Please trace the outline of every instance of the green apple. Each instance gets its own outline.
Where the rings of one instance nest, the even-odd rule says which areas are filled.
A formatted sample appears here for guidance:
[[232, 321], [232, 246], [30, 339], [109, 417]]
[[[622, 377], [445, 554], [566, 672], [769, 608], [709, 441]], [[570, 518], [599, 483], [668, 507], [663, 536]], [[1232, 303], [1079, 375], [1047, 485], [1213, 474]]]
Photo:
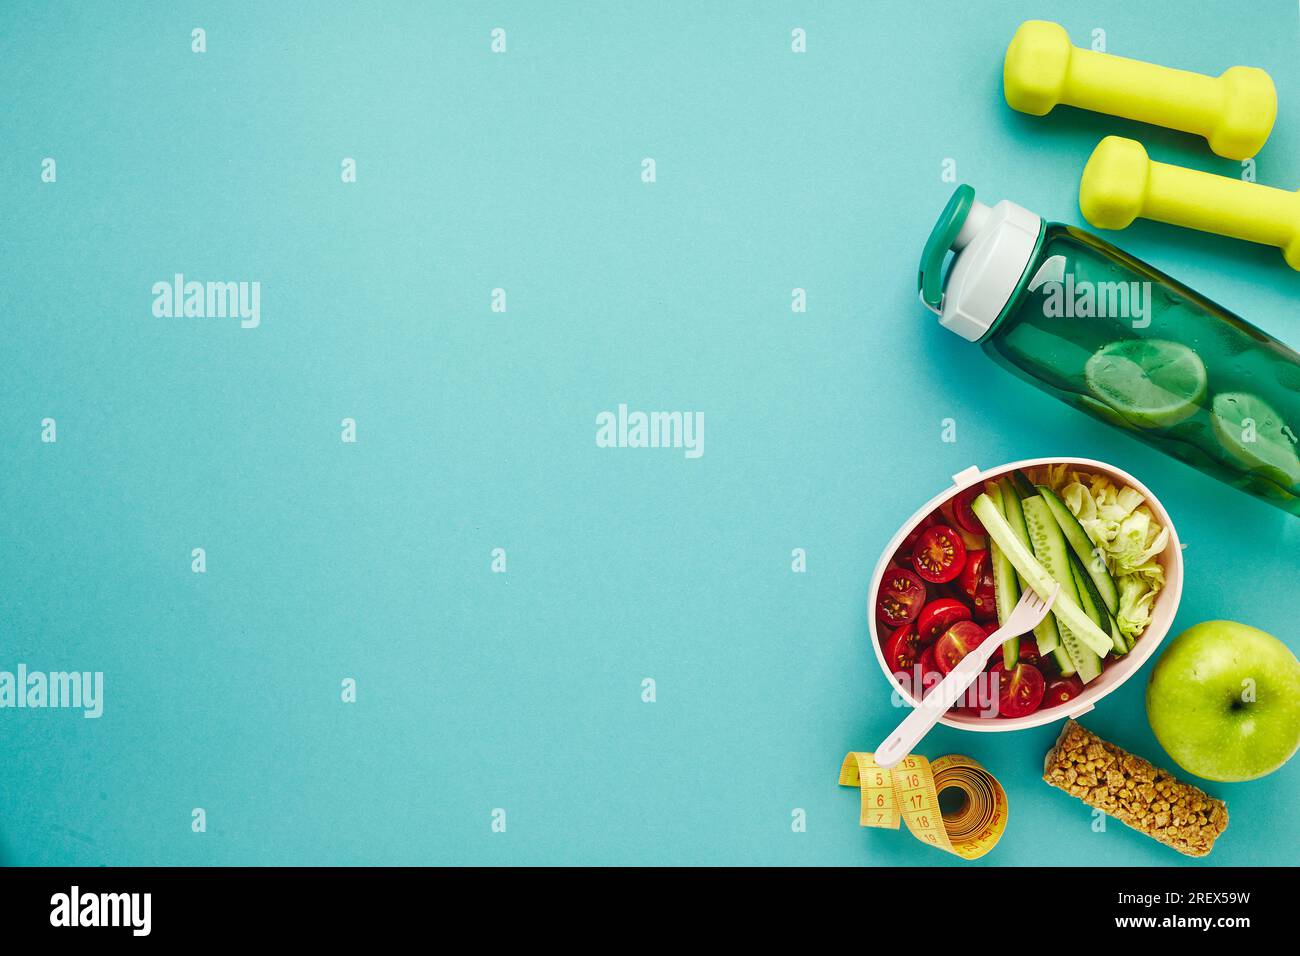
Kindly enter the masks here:
[[1209, 621], [1190, 627], [1171, 642], [1153, 670], [1146, 692], [1147, 715], [1157, 740], [1179, 766], [1193, 774], [1214, 781], [1233, 782], [1255, 779], [1279, 769], [1300, 747], [1300, 663], [1286, 645], [1266, 632], [1231, 621]]

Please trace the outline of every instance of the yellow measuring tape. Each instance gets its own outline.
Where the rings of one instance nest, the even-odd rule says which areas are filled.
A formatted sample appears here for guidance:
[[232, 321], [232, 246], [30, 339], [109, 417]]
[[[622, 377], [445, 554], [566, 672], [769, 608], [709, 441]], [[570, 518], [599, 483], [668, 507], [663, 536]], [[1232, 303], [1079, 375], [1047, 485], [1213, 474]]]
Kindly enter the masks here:
[[[901, 819], [918, 840], [969, 860], [977, 859], [993, 848], [1001, 837], [1009, 817], [1005, 791], [995, 778], [976, 761], [957, 755], [940, 756], [932, 765], [924, 756], [910, 754], [888, 771], [877, 766], [871, 753], [850, 752], [843, 761], [838, 784], [861, 787], [861, 826], [898, 829]], [[950, 789], [960, 790], [965, 798], [961, 807], [945, 815], [940, 812], [938, 793]]]

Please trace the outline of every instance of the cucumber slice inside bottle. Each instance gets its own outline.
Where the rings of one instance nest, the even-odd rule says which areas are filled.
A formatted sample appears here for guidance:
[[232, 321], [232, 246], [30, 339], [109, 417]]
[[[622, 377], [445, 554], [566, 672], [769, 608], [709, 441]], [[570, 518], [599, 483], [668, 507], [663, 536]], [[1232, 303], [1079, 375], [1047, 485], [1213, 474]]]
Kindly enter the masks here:
[[1252, 474], [1289, 490], [1300, 486], [1300, 461], [1295, 444], [1297, 436], [1275, 409], [1258, 397], [1247, 392], [1216, 394], [1212, 404], [1212, 425], [1217, 440], [1233, 461]]
[[1204, 363], [1194, 350], [1180, 343], [1157, 339], [1126, 339], [1107, 344], [1090, 357], [1084, 368], [1085, 383], [1093, 396], [1125, 420], [1140, 428], [1163, 429], [1179, 423], [1192, 416], [1205, 401], [1208, 377]]
[[1109, 405], [1090, 396], [1081, 394], [1074, 396], [1075, 403], [1083, 410], [1094, 417], [1106, 423], [1130, 432], [1138, 427], [1126, 419]]

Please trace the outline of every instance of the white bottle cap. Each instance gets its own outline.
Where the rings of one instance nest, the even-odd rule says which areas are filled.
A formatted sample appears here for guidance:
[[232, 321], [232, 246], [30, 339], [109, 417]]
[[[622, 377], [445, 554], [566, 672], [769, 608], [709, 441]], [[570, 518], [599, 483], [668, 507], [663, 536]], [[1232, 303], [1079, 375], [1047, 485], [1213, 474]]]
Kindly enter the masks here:
[[[932, 231], [920, 268], [921, 301], [938, 315], [942, 325], [970, 341], [977, 341], [988, 332], [1011, 300], [1034, 258], [1043, 224], [1039, 216], [1005, 199], [990, 207], [975, 200], [972, 187], [960, 186]], [[942, 271], [943, 260], [950, 248], [955, 254], [944, 278]]]

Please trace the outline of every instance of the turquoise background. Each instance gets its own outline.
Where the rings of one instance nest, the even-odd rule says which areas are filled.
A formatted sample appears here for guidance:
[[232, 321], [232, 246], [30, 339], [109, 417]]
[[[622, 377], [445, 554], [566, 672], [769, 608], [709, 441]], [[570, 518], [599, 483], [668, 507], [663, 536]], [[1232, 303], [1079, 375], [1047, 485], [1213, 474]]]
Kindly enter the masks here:
[[[1282, 94], [1276, 131], [1259, 160], [1258, 179], [1292, 189], [1300, 150], [1300, 11], [1295, 3], [783, 3], [384, 4], [6, 3], [1, 13], [4, 369], [0, 385], [0, 666], [105, 671], [105, 713], [0, 710], [0, 861], [9, 864], [961, 864], [902, 833], [859, 829], [856, 792], [835, 786], [844, 752], [872, 747], [899, 718], [871, 650], [863, 602], [874, 563], [899, 524], [963, 468], [1054, 454], [1104, 458], [1156, 488], [1187, 544], [1187, 581], [1177, 629], [1211, 618], [1242, 619], [1296, 645], [1298, 521], [1161, 456], [1012, 379], [918, 306], [914, 279], [921, 245], [954, 185], [940, 178], [945, 157], [987, 202], [1007, 197], [1050, 218], [1078, 224], [1077, 184], [1086, 156], [1107, 132], [1140, 137], [1155, 158], [1238, 176], [1196, 138], [1064, 108], [1041, 120], [1012, 112], [1001, 99], [1001, 55], [1021, 19], [1057, 18], [1080, 44], [1103, 27], [1110, 51], [1215, 74], [1238, 61], [1268, 68]], [[1093, 834], [1089, 809], [1038, 780], [1053, 726], [1008, 735], [936, 730], [922, 752], [969, 754], [1005, 783], [1012, 814], [1003, 842], [978, 865], [1191, 863], [1118, 824]], [[1275, 251], [1139, 222], [1117, 242], [1295, 345], [1300, 279]], [[1206, 787], [1229, 801], [1232, 823], [1206, 864], [1296, 864], [1298, 761], [1261, 782]], [[262, 282], [262, 327], [242, 331], [234, 320], [154, 319], [150, 286], [173, 275]], [[705, 412], [705, 454], [596, 448], [594, 415], [618, 405]], [[1169, 767], [1143, 716], [1144, 671], [1084, 720], [1097, 733]], [[357, 158], [358, 183], [340, 183], [342, 157]], [[791, 314], [791, 288], [807, 288], [808, 313]], [[507, 29], [508, 53], [491, 54], [489, 31]], [[342, 678], [358, 680], [358, 703], [339, 702]], [[508, 574], [490, 573], [494, 547], [508, 549]], [[192, 547], [207, 549], [207, 574], [190, 573]], [[58, 419], [57, 445], [39, 441], [44, 417]], [[190, 52], [192, 27], [207, 29], [208, 53]], [[358, 443], [339, 441], [343, 417], [357, 419]], [[807, 54], [790, 52], [791, 28], [807, 30]], [[507, 289], [508, 313], [489, 310], [492, 288]], [[57, 183], [40, 182], [44, 156], [57, 158]], [[807, 549], [808, 573], [790, 573], [795, 547]], [[207, 833], [190, 832], [193, 807], [207, 810]], [[957, 420], [958, 442], [940, 442], [942, 419]], [[657, 183], [640, 181], [642, 158], [657, 160]], [[640, 701], [642, 678], [656, 679], [657, 703]], [[807, 811], [807, 833], [791, 832], [792, 809]], [[508, 810], [504, 835], [489, 828], [495, 807]]]

